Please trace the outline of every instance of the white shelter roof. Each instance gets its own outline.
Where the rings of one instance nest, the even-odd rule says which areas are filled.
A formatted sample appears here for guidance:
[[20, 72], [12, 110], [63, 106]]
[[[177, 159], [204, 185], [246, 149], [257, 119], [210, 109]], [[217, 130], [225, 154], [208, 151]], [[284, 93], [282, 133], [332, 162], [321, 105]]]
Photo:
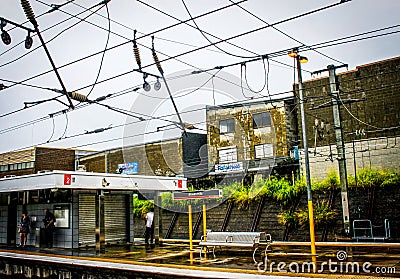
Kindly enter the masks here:
[[0, 179], [0, 192], [26, 191], [30, 190], [49, 189], [59, 188], [63, 189], [86, 190], [122, 190], [167, 191], [174, 191], [187, 190], [187, 182], [186, 178], [154, 176], [131, 175], [102, 173], [82, 172], [62, 171], [54, 170], [54, 171], [28, 175], [3, 178]]

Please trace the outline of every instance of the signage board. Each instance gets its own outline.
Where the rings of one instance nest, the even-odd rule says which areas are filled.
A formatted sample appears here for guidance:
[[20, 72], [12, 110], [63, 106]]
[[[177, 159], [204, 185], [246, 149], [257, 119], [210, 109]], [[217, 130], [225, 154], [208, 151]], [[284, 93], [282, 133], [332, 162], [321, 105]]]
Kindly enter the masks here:
[[54, 205], [53, 208], [53, 213], [56, 219], [55, 226], [59, 228], [69, 228], [69, 221], [70, 205], [68, 204], [66, 205]]
[[218, 198], [222, 197], [222, 190], [220, 189], [210, 189], [212, 190], [207, 190], [189, 191], [177, 192], [173, 192], [173, 200], [179, 200], [198, 199], [211, 199]]
[[222, 173], [238, 171], [243, 171], [243, 163], [241, 162], [237, 162], [235, 163], [217, 164], [215, 166], [215, 173]]
[[138, 162], [127, 162], [129, 163], [118, 164], [118, 173], [123, 174], [138, 174]]

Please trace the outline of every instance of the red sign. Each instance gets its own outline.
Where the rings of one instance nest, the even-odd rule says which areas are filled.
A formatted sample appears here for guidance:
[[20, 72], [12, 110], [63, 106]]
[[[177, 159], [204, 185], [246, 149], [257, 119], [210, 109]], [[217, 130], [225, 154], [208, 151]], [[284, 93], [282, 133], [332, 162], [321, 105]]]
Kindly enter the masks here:
[[64, 185], [71, 185], [71, 174], [64, 174]]
[[178, 180], [178, 188], [182, 188], [182, 180]]

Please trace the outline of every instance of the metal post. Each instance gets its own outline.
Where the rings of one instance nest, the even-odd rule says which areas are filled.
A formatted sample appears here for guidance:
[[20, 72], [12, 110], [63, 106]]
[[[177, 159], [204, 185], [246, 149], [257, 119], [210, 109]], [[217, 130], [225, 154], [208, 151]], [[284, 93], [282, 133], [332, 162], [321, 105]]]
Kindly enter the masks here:
[[97, 190], [96, 193], [96, 201], [95, 208], [96, 212], [95, 216], [96, 232], [96, 251], [99, 255], [105, 252], [105, 234], [104, 203], [104, 194], [103, 190]]
[[193, 249], [192, 231], [192, 206], [190, 205], [188, 206], [189, 228], [189, 237], [190, 251], [194, 250]]
[[161, 206], [157, 206], [160, 205], [161, 205], [161, 197], [158, 191], [155, 193], [154, 202], [154, 216], [153, 220], [154, 224], [154, 236], [155, 244], [160, 244], [161, 240], [162, 242], [160, 233], [162, 230], [162, 220], [161, 216], [162, 212]]
[[[207, 237], [207, 230], [206, 213], [206, 204], [203, 204], [203, 241], [206, 241]], [[207, 256], [206, 250], [207, 252], [207, 248], [205, 247], [204, 246], [204, 250], [205, 260]]]
[[349, 210], [347, 190], [348, 186], [347, 179], [347, 174], [345, 154], [345, 148], [343, 138], [343, 133], [339, 108], [338, 104], [339, 98], [339, 93], [337, 89], [336, 80], [336, 76], [335, 71], [336, 67], [333, 65], [328, 66], [329, 73], [330, 89], [331, 93], [333, 114], [334, 124], [334, 128], [338, 157], [340, 180], [341, 193], [343, 221], [344, 231], [347, 236], [350, 231], [350, 225]]
[[203, 230], [204, 240], [206, 240], [207, 229], [206, 222], [206, 204], [203, 204]]
[[302, 81], [301, 67], [300, 58], [298, 54], [296, 57], [298, 77], [299, 89], [299, 98], [301, 118], [303, 145], [305, 157], [305, 168], [306, 176], [307, 194], [309, 217], [309, 222], [310, 238], [311, 248], [312, 260], [314, 264], [314, 269], [316, 269], [316, 256], [315, 235], [314, 224], [313, 207], [311, 187], [310, 169], [309, 162], [308, 146], [306, 129], [306, 125], [304, 103]]

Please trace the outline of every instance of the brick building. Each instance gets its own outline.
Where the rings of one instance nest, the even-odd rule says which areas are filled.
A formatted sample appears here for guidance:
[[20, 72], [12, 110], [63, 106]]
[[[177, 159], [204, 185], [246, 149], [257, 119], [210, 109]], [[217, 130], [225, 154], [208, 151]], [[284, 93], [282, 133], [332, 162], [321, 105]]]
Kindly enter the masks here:
[[132, 173], [142, 175], [172, 176], [181, 175], [190, 178], [196, 178], [205, 176], [207, 172], [206, 134], [187, 133], [178, 138], [148, 143], [102, 151], [88, 156], [83, 156], [79, 158], [79, 164], [85, 166], [87, 172], [100, 172], [113, 173], [120, 172], [121, 165], [126, 164], [133, 164], [135, 168]]
[[33, 174], [41, 171], [52, 170], [66, 170], [71, 171], [75, 170], [75, 158], [76, 150], [70, 149], [64, 149], [44, 147], [35, 147], [28, 149], [19, 151], [0, 154], [0, 177], [15, 175], [15, 176]]
[[[338, 86], [341, 105], [339, 105], [344, 140], [347, 169], [349, 174], [353, 174], [360, 168], [372, 168], [395, 169], [400, 166], [400, 83], [400, 56], [390, 59], [359, 66], [355, 69], [337, 74], [336, 81]], [[307, 136], [310, 155], [311, 176], [317, 179], [324, 178], [331, 169], [338, 169], [337, 154], [333, 123], [333, 116], [331, 102], [329, 77], [322, 77], [303, 82], [305, 101]], [[323, 127], [320, 122], [324, 122]]]
[[208, 107], [206, 114], [208, 135], [208, 149], [209, 167], [212, 175], [223, 175], [235, 173], [241, 175], [252, 174], [248, 177], [252, 179], [255, 174], [269, 175], [273, 168], [279, 164], [290, 158], [290, 152], [297, 143], [297, 129], [295, 107], [293, 98], [289, 98], [284, 100], [277, 100], [273, 102], [266, 100], [255, 102], [250, 102], [237, 105], [232, 105]]

